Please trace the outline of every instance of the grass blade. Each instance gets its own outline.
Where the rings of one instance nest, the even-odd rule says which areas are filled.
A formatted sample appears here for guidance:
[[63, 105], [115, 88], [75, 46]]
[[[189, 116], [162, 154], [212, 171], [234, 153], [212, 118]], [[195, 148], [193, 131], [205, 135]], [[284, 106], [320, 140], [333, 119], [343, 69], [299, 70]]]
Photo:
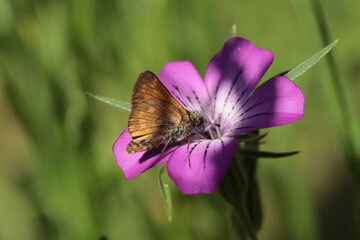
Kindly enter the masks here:
[[[360, 135], [359, 118], [352, 99], [351, 98], [350, 86], [340, 71], [334, 55], [329, 53], [328, 59], [328, 66], [331, 77], [329, 83], [332, 84], [335, 90], [332, 94], [335, 96], [333, 104], [334, 105], [338, 103], [340, 112], [340, 117], [338, 121], [334, 123], [334, 128], [339, 138], [339, 144], [343, 151], [347, 164], [359, 187], [360, 187], [360, 151], [359, 147], [360, 143]], [[323, 43], [327, 41], [330, 37], [329, 29], [321, 3], [319, 0], [312, 0], [312, 5], [321, 35]], [[343, 126], [343, 129], [338, 128], [339, 125]]]

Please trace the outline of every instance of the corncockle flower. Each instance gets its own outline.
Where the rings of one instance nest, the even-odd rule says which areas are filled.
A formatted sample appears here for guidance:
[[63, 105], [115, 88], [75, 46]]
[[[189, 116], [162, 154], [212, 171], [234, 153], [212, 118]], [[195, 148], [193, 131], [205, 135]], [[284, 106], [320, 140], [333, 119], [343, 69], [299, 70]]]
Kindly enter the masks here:
[[[158, 75], [160, 80], [171, 93], [187, 110], [200, 112], [209, 124], [195, 131], [202, 134], [192, 138], [189, 147], [186, 140], [172, 143], [165, 151], [161, 153], [163, 146], [151, 150], [130, 154], [124, 152], [131, 139], [125, 129], [113, 146], [113, 150], [117, 163], [124, 173], [127, 181], [154, 166], [167, 162], [167, 170], [170, 177], [182, 192], [187, 194], [210, 193], [216, 189], [234, 157], [238, 144], [234, 136], [253, 130], [287, 124], [299, 120], [303, 117], [304, 105], [304, 97], [300, 89], [286, 77], [278, 76], [267, 81], [255, 91], [254, 90], [260, 80], [273, 61], [273, 54], [268, 50], [260, 49], [245, 39], [234, 37], [227, 41], [222, 50], [211, 59], [205, 74], [204, 81], [191, 63], [186, 61], [167, 63]], [[188, 151], [190, 156], [191, 166], [188, 161]], [[210, 123], [220, 124], [219, 128]], [[174, 86], [178, 86], [178, 92]]]

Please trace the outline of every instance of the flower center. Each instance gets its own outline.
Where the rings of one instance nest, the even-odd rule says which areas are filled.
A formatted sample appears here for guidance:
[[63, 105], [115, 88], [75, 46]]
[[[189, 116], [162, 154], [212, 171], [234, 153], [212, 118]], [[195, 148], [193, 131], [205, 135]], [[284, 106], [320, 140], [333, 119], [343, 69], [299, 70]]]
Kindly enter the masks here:
[[207, 135], [211, 138], [209, 139], [217, 139], [221, 137], [220, 128], [221, 127], [218, 124], [214, 123], [207, 122], [209, 123], [206, 123], [204, 127], [206, 135]]

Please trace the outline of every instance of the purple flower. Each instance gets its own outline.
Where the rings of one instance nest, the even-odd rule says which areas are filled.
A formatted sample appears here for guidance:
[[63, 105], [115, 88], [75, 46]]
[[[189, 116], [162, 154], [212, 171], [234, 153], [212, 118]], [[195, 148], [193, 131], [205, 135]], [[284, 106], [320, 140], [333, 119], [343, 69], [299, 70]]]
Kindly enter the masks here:
[[[220, 128], [209, 125], [197, 131], [205, 132], [209, 139], [200, 137], [192, 139], [188, 149], [187, 141], [175, 143], [169, 146], [159, 157], [162, 147], [133, 154], [125, 154], [125, 148], [131, 140], [125, 129], [113, 146], [113, 150], [117, 163], [124, 173], [127, 181], [154, 166], [167, 162], [167, 170], [170, 177], [184, 194], [212, 193], [221, 181], [235, 154], [238, 144], [234, 136], [253, 130], [287, 124], [299, 120], [303, 117], [304, 105], [304, 97], [300, 89], [286, 77], [278, 76], [267, 81], [255, 91], [254, 90], [260, 80], [273, 61], [272, 51], [260, 49], [247, 40], [240, 38], [232, 38], [225, 43], [222, 50], [211, 59], [205, 74], [204, 81], [191, 63], [187, 61], [166, 63], [158, 76], [160, 80], [172, 94], [186, 109], [200, 112], [209, 122], [220, 124]], [[190, 154], [191, 169], [188, 162], [187, 148]], [[182, 96], [174, 89], [174, 84], [178, 87]]]

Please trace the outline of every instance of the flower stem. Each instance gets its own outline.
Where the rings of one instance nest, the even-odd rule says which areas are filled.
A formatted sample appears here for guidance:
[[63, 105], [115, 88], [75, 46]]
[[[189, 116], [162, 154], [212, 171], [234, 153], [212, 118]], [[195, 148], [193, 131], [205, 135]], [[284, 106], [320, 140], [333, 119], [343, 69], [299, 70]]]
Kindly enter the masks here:
[[[239, 236], [239, 239], [249, 239], [256, 240], [257, 236], [256, 235], [262, 223], [262, 215], [261, 204], [258, 185], [256, 179], [255, 174], [257, 162], [257, 157], [246, 157], [240, 153], [243, 148], [239, 144], [239, 148], [231, 165], [230, 166], [228, 171], [220, 185], [219, 189], [221, 195], [232, 207], [232, 220], [235, 228]], [[247, 142], [243, 145], [245, 149], [256, 151], [258, 148], [258, 141]], [[259, 134], [259, 130], [253, 133]]]

